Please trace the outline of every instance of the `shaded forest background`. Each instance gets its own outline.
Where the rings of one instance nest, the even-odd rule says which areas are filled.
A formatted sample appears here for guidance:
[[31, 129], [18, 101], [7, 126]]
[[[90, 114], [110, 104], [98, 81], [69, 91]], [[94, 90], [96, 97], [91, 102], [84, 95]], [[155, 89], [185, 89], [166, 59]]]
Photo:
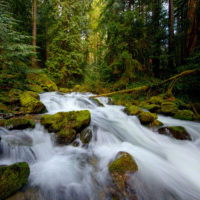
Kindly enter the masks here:
[[[26, 89], [27, 75], [32, 72], [40, 74], [46, 73], [59, 87], [73, 88], [77, 84], [81, 85], [82, 90], [97, 93], [102, 93], [132, 88], [148, 84], [154, 84], [186, 70], [193, 69], [200, 69], [200, 4], [198, 0], [86, 0], [0, 0], [0, 86], [3, 91], [9, 88], [22, 88]], [[183, 78], [176, 83], [173, 91], [174, 95], [186, 101], [190, 101], [195, 102], [200, 100], [200, 77], [198, 74]], [[160, 93], [166, 88], [161, 88], [155, 92]]]

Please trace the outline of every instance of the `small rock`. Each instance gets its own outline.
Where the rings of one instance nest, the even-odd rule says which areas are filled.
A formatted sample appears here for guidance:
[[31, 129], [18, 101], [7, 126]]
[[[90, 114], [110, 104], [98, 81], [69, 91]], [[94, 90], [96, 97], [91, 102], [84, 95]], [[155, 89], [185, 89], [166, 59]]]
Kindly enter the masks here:
[[191, 138], [187, 131], [186, 131], [184, 127], [178, 126], [173, 126], [169, 127], [165, 127], [158, 129], [158, 131], [160, 134], [169, 136], [174, 138], [178, 140], [191, 140]]
[[84, 129], [80, 134], [80, 140], [81, 140], [83, 144], [87, 144], [91, 141], [92, 137], [92, 130], [88, 128]]

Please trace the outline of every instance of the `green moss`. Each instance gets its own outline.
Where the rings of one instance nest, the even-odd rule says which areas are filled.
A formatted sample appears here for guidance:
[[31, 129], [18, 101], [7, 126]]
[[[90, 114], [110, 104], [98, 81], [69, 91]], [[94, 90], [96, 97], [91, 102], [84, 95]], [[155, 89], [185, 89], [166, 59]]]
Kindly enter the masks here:
[[78, 133], [82, 131], [83, 129], [89, 125], [91, 119], [90, 112], [86, 110], [84, 111], [80, 111], [74, 112], [76, 111], [68, 112], [61, 112], [57, 113], [54, 115], [45, 115], [41, 117], [41, 124], [45, 126], [45, 128], [47, 128], [49, 132], [53, 132], [56, 134], [57, 138], [57, 142], [60, 144], [68, 144], [72, 142], [76, 137]]
[[30, 172], [30, 171], [29, 167], [27, 163], [18, 163], [10, 166], [0, 167], [0, 200], [2, 200], [11, 195], [20, 189], [27, 183]]
[[154, 120], [153, 123], [154, 126], [158, 127], [163, 126], [163, 123], [162, 122], [158, 120]]
[[59, 92], [65, 93], [69, 93], [73, 91], [72, 90], [67, 88], [59, 88]]
[[157, 119], [157, 115], [149, 112], [141, 112], [139, 115], [139, 119], [142, 124], [146, 125], [151, 123], [155, 120]]
[[161, 105], [165, 100], [166, 102], [165, 98], [166, 99], [164, 95], [160, 95], [162, 96], [154, 96], [150, 98], [149, 103], [154, 104]]
[[39, 99], [39, 95], [36, 93], [29, 91], [27, 91], [23, 93], [20, 96], [20, 100], [21, 106], [22, 106], [24, 107], [20, 110], [23, 111], [26, 113], [34, 113], [32, 114], [42, 113], [46, 112], [46, 108], [45, 107], [42, 103], [42, 102], [37, 99]]
[[35, 73], [31, 73], [27, 75], [28, 81], [29, 79], [30, 84], [37, 85], [39, 85], [42, 90], [45, 91], [57, 91], [58, 89], [56, 84], [45, 74], [40, 73], [40, 74]]
[[22, 130], [20, 129], [30, 128], [34, 128], [35, 126], [35, 122], [32, 120], [31, 120], [24, 118], [12, 118], [7, 120], [6, 119], [5, 126], [6, 128], [10, 130], [17, 129]]
[[5, 113], [9, 111], [9, 110], [8, 106], [7, 106], [2, 103], [0, 103], [0, 111], [1, 113]]
[[178, 119], [185, 120], [193, 120], [194, 118], [194, 113], [192, 111], [188, 110], [179, 110], [175, 115], [174, 117]]
[[156, 111], [160, 110], [160, 106], [155, 104], [143, 104], [142, 108], [146, 109], [152, 112], [158, 112]]
[[109, 167], [109, 170], [111, 174], [115, 173], [120, 174], [124, 174], [128, 172], [129, 173], [133, 173], [137, 171], [138, 171], [138, 167], [136, 163], [130, 154], [126, 153], [121, 153], [121, 156], [117, 159], [112, 162]]
[[40, 85], [34, 84], [31, 84], [27, 85], [28, 90], [39, 93], [43, 93], [44, 91]]
[[142, 111], [142, 109], [134, 105], [132, 105], [127, 107], [126, 107], [124, 111], [129, 115], [137, 115], [141, 113]]
[[161, 113], [168, 115], [174, 116], [174, 115], [178, 110], [178, 109], [177, 105], [173, 102], [167, 101], [168, 102], [163, 102], [161, 105]]

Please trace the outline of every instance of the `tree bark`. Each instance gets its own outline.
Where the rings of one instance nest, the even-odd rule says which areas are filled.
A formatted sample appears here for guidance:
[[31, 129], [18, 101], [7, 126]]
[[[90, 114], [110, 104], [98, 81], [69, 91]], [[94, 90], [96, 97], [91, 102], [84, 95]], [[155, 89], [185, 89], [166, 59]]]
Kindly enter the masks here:
[[192, 53], [196, 46], [197, 40], [197, 12], [198, 4], [199, 0], [188, 0], [188, 12], [187, 16], [189, 24], [188, 26], [187, 35], [186, 53], [186, 57], [190, 56], [191, 52]]
[[37, 52], [36, 48], [37, 42], [36, 44], [37, 40], [37, 0], [33, 0], [32, 5], [32, 14], [33, 24], [33, 28], [32, 37], [33, 35], [32, 43], [34, 50], [35, 55], [32, 59], [32, 66], [35, 68], [37, 68], [36, 54]]
[[169, 0], [169, 40], [168, 49], [169, 57], [168, 64], [169, 68], [173, 68], [173, 60], [174, 44], [174, 0]]

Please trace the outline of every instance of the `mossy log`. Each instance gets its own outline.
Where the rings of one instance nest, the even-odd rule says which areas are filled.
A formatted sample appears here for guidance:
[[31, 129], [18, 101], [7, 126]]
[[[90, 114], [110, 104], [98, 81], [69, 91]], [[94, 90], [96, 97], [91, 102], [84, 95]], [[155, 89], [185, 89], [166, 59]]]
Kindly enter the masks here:
[[168, 86], [167, 93], [169, 93], [171, 96], [173, 88], [175, 84], [176, 84], [178, 80], [186, 76], [192, 75], [195, 74], [200, 73], [200, 69], [192, 69], [194, 70], [189, 70], [182, 72], [181, 73], [167, 79], [159, 83], [158, 83], [151, 85], [147, 85], [140, 87], [124, 90], [122, 90], [114, 92], [102, 94], [94, 96], [91, 97], [94, 98], [107, 96], [110, 96], [118, 94], [131, 93], [136, 93], [148, 91], [150, 89], [156, 88], [165, 84], [172, 81], [172, 85], [171, 83], [169, 87]]

